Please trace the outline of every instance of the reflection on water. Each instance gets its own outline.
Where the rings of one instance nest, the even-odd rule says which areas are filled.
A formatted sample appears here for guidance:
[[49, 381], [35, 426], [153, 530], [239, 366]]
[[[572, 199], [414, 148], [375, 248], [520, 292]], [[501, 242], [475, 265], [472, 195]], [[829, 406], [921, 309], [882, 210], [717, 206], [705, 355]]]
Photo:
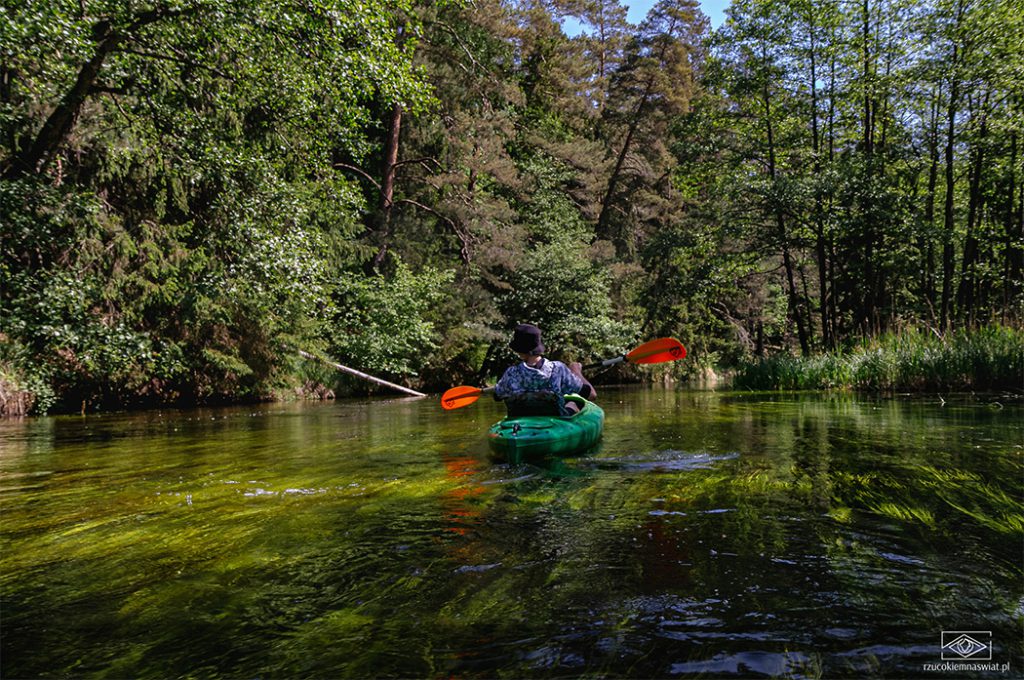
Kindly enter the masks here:
[[603, 442], [587, 455], [515, 467], [491, 460], [483, 435], [501, 407], [486, 400], [456, 412], [442, 412], [435, 400], [279, 405], [256, 408], [33, 419], [0, 423], [0, 676], [14, 678], [64, 675], [118, 677], [561, 677], [578, 675], [624, 677], [917, 677], [926, 663], [941, 663], [941, 631], [992, 631], [992, 660], [1021, 672], [1024, 409], [1020, 403], [990, 405], [981, 400], [872, 400], [851, 396], [776, 396], [607, 388], [601, 392], [608, 420]]

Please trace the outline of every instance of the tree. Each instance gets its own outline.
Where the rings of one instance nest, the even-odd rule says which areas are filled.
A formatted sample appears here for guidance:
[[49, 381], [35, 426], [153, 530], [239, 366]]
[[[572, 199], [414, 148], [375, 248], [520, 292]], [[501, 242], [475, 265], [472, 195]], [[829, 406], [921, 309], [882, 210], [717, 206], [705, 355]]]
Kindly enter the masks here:
[[627, 51], [625, 61], [613, 78], [605, 118], [614, 159], [603, 193], [596, 227], [599, 236], [612, 240], [624, 256], [634, 251], [641, 231], [630, 206], [633, 201], [640, 202], [636, 192], [642, 187], [652, 189], [665, 184], [670, 174], [671, 157], [663, 143], [668, 127], [674, 117], [685, 113], [695, 92], [697, 71], [707, 20], [692, 0], [663, 0], [653, 7]]
[[589, 65], [589, 76], [586, 80], [587, 86], [586, 98], [594, 115], [598, 116], [602, 113], [610, 87], [611, 77], [621, 66], [630, 31], [626, 8], [617, 0], [564, 0], [561, 4], [566, 14], [576, 17], [584, 27], [584, 33], [575, 41], [582, 45], [583, 58]]
[[22, 3], [9, 11], [3, 34], [3, 147], [0, 158], [4, 180], [0, 196], [3, 287], [0, 309], [8, 335], [2, 349], [24, 357], [25, 366], [58, 387], [66, 401], [265, 396], [291, 369], [294, 344], [317, 344], [332, 283], [330, 272], [353, 257], [359, 197], [331, 165], [335, 153], [365, 154], [369, 102], [374, 98], [418, 110], [428, 98], [406, 50], [385, 38], [403, 2], [371, 7], [346, 1], [297, 7], [259, 1], [193, 0], [139, 8], [135, 3]]

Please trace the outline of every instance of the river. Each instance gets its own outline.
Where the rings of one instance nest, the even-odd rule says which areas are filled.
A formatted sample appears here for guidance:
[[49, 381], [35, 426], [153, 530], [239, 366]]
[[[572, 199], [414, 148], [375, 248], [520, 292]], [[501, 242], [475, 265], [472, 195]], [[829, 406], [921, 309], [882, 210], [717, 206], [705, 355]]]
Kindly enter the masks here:
[[1024, 503], [1024, 403], [991, 397], [743, 394], [658, 388], [601, 388], [607, 430], [598, 448], [582, 456], [509, 467], [489, 457], [484, 432], [502, 411], [489, 399], [446, 413], [435, 398], [260, 405], [255, 407], [32, 418], [0, 424], [0, 676], [133, 678], [742, 677], [951, 677], [951, 669], [1009, 665], [1010, 672], [970, 670], [969, 677], [1021, 677], [1024, 672]]

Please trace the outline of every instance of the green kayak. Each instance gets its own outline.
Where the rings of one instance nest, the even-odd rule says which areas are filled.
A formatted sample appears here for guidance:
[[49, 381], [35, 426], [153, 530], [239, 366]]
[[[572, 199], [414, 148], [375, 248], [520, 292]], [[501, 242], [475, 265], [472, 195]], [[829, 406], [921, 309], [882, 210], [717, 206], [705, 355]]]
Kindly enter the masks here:
[[596, 404], [576, 395], [567, 395], [566, 400], [575, 402], [581, 406], [580, 412], [572, 416], [529, 416], [507, 417], [491, 427], [488, 435], [491, 448], [495, 453], [514, 464], [529, 458], [540, 458], [550, 455], [569, 455], [583, 452], [595, 444], [601, 437], [604, 420], [604, 411]]

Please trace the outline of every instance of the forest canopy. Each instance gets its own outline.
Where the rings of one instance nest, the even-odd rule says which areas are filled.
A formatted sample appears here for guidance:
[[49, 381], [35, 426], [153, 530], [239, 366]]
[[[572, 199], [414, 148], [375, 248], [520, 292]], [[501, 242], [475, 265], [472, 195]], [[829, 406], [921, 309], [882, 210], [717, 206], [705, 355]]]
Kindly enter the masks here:
[[[300, 348], [425, 390], [485, 379], [506, 364], [508, 329], [517, 322], [538, 323], [558, 357], [610, 357], [642, 339], [675, 335], [691, 350], [687, 368], [730, 366], [775, 352], [813, 355], [906, 327], [943, 334], [995, 323], [1019, 327], [1024, 309], [1024, 17], [1018, 0], [734, 0], [723, 26], [713, 32], [695, 0], [662, 0], [635, 26], [617, 0], [354, 1], [184, 0], [3, 0], [0, 17], [0, 382], [32, 395], [36, 409], [266, 398], [314, 382], [335, 381], [297, 355]], [[566, 17], [583, 30], [567, 36]]]

